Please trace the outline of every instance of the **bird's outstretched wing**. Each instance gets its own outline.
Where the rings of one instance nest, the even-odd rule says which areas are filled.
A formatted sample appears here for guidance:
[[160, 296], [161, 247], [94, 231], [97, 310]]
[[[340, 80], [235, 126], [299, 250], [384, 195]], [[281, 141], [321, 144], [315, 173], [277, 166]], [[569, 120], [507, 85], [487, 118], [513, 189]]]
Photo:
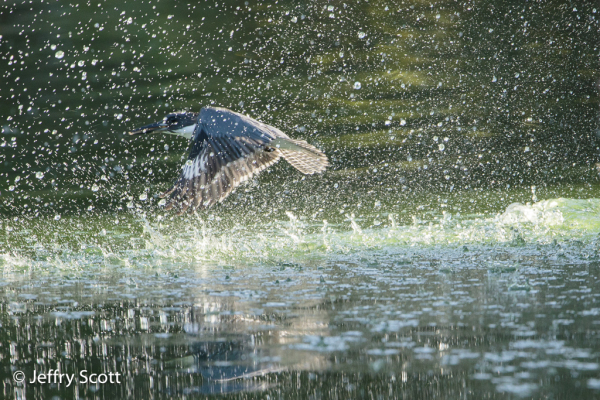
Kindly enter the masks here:
[[327, 157], [319, 150], [305, 142], [291, 139], [280, 130], [226, 109], [207, 107], [201, 110], [198, 123], [194, 132], [190, 153], [179, 178], [173, 187], [161, 196], [170, 196], [165, 209], [177, 208], [180, 213], [198, 208], [205, 208], [223, 200], [239, 185], [261, 171], [275, 163], [283, 156], [296, 168], [306, 174], [324, 171], [328, 164]]

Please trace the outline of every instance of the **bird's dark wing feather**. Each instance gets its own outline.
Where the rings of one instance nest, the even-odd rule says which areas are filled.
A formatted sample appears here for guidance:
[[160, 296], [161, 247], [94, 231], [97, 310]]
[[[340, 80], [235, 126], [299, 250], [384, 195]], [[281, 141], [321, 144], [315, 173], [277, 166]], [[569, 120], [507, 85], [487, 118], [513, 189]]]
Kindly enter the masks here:
[[247, 137], [262, 142], [268, 142], [276, 138], [290, 138], [278, 129], [255, 120], [251, 118], [224, 108], [206, 107], [200, 111], [199, 118], [206, 132], [212, 137]]
[[207, 107], [201, 110], [198, 123], [194, 132], [189, 156], [175, 185], [161, 196], [170, 196], [166, 206], [167, 211], [174, 207], [181, 213], [199, 208], [206, 208], [226, 198], [237, 186], [276, 162], [283, 156], [296, 168], [306, 174], [324, 171], [328, 164], [327, 157], [318, 149], [303, 141], [291, 139], [279, 130], [245, 116], [226, 109]]
[[226, 198], [236, 187], [264, 169], [277, 162], [281, 155], [279, 151], [267, 148], [265, 142], [258, 141], [247, 137], [241, 136], [237, 137], [215, 137], [207, 138], [201, 142], [195, 142], [192, 147], [189, 158], [183, 167], [179, 178], [173, 187], [161, 196], [171, 195], [165, 209], [169, 210], [174, 207], [181, 213], [198, 208], [206, 208]]

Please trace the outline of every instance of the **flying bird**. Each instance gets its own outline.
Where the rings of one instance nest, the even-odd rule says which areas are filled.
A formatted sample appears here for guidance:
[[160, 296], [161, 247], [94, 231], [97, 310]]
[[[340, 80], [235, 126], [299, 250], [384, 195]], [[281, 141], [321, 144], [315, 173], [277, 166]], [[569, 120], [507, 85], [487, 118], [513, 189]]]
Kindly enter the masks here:
[[221, 202], [239, 185], [275, 163], [282, 157], [303, 174], [323, 173], [329, 164], [327, 157], [322, 151], [302, 140], [292, 139], [280, 130], [225, 108], [203, 107], [199, 113], [185, 112], [168, 114], [162, 121], [133, 130], [130, 135], [160, 132], [182, 136], [190, 140], [190, 150], [188, 158], [177, 181], [169, 190], [161, 194], [161, 197], [169, 196], [165, 209], [177, 209], [179, 214], [188, 211], [210, 207], [217, 202]]

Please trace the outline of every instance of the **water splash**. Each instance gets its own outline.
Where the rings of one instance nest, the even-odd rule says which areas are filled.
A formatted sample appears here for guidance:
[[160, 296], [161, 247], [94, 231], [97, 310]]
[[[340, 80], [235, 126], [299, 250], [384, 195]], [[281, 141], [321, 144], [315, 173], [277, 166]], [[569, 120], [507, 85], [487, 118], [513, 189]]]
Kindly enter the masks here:
[[286, 215], [288, 216], [289, 220], [289, 229], [283, 229], [283, 232], [291, 238], [295, 242], [293, 243], [299, 244], [304, 242], [303, 236], [303, 232], [301, 224], [296, 216], [290, 211], [286, 211]]
[[356, 222], [354, 213], [353, 213], [348, 217], [347, 217], [349, 221], [354, 233], [358, 235], [363, 235], [363, 233], [360, 227]]

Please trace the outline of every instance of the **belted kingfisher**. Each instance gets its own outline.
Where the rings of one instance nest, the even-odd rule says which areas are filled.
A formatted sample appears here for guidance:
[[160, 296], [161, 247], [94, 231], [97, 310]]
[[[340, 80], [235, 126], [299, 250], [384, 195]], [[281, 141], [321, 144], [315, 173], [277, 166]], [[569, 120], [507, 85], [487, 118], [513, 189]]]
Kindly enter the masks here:
[[171, 195], [164, 209], [178, 208], [178, 214], [200, 208], [207, 208], [218, 202], [223, 201], [237, 186], [278, 161], [282, 157], [303, 174], [322, 173], [329, 164], [327, 157], [322, 151], [302, 140], [291, 139], [280, 130], [243, 115], [224, 108], [204, 107], [199, 113], [185, 112], [168, 114], [162, 121], [133, 130], [130, 135], [141, 134], [159, 131], [182, 136], [191, 140], [190, 151], [187, 161], [182, 168], [180, 176], [172, 188], [161, 194], [161, 198]]

